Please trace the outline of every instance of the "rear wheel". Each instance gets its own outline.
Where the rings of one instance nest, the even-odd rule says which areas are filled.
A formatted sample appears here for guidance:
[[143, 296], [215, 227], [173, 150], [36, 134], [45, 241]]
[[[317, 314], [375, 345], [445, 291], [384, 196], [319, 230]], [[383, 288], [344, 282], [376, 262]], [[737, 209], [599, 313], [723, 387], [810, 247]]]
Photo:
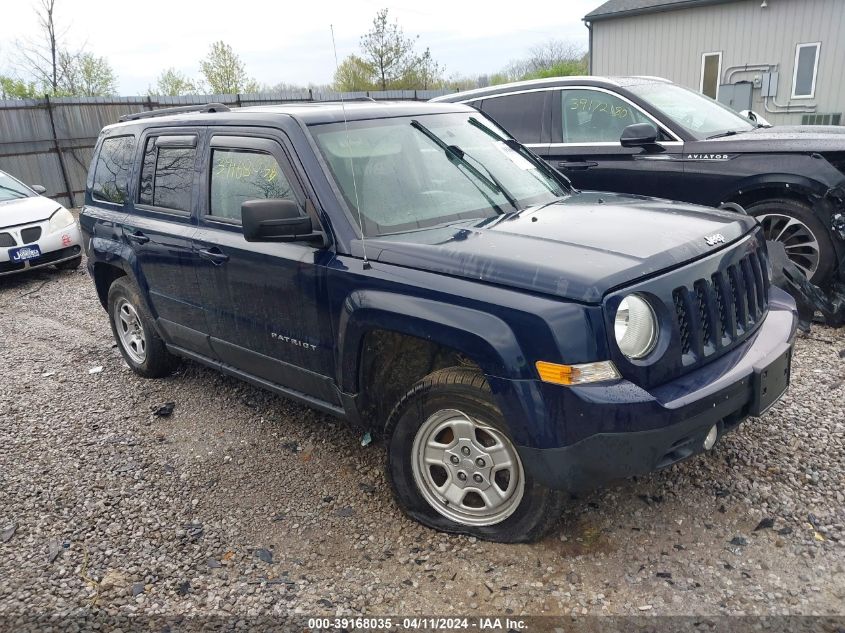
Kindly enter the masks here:
[[560, 516], [563, 494], [546, 488], [535, 482], [525, 470], [514, 444], [506, 432], [503, 417], [492, 400], [490, 389], [483, 375], [475, 369], [456, 367], [434, 372], [416, 384], [396, 406], [389, 423], [388, 472], [397, 502], [407, 514], [425, 525], [442, 531], [462, 533], [500, 542], [527, 542], [541, 537]]
[[747, 210], [749, 214], [757, 218], [763, 228], [766, 239], [783, 243], [787, 256], [807, 277], [814, 284], [823, 285], [830, 277], [836, 266], [836, 254], [828, 231], [822, 222], [813, 212], [809, 205], [798, 201], [783, 199], [772, 199], [761, 201], [749, 206]]
[[152, 318], [147, 309], [136, 286], [126, 277], [120, 277], [110, 286], [108, 294], [108, 310], [111, 326], [120, 351], [130, 368], [141, 376], [149, 378], [163, 377], [171, 373], [176, 364], [176, 358], [168, 352], [164, 343], [155, 329]]

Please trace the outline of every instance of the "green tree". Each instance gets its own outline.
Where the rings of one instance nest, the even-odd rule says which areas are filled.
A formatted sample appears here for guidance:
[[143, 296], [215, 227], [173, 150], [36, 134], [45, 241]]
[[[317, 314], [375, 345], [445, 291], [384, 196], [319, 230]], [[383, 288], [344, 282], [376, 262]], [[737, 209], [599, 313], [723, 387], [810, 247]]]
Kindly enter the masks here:
[[443, 66], [434, 59], [428, 47], [421, 55], [414, 56], [412, 64], [406, 70], [401, 79], [401, 88], [414, 89], [418, 88], [425, 90], [437, 88], [443, 86], [443, 74], [444, 70]]
[[369, 63], [360, 57], [353, 54], [344, 59], [340, 64], [335, 72], [333, 86], [336, 91], [366, 91], [376, 89], [376, 82], [375, 84], [376, 73], [375, 68]]
[[155, 87], [148, 88], [148, 95], [153, 96], [176, 96], [197, 94], [198, 90], [196, 84], [184, 74], [173, 68], [168, 68], [157, 77]]
[[25, 99], [36, 98], [38, 94], [35, 83], [25, 81], [4, 75], [0, 75], [0, 99]]
[[105, 57], [100, 57], [88, 52], [84, 52], [74, 55], [62, 51], [60, 58], [63, 75], [59, 87], [58, 93], [73, 96], [111, 96], [117, 94], [117, 77]]
[[261, 86], [253, 79], [249, 78], [242, 62], [229, 45], [221, 41], [213, 43], [209, 52], [205, 59], [200, 62], [201, 72], [209, 90], [213, 94], [229, 94], [259, 92]]
[[399, 81], [411, 65], [413, 58], [413, 51], [415, 38], [407, 38], [398, 23], [388, 21], [388, 9], [382, 9], [377, 14], [373, 21], [372, 29], [361, 38], [361, 46], [364, 60], [374, 68], [377, 81], [381, 90], [385, 90]]

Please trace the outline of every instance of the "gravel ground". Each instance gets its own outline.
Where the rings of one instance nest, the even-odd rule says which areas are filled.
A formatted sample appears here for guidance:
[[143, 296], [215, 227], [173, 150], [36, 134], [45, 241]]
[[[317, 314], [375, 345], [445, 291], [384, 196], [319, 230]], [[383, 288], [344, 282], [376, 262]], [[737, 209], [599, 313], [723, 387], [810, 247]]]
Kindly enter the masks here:
[[[151, 382], [135, 376], [121, 359], [90, 280], [83, 269], [73, 272], [47, 271], [0, 279], [0, 622], [22, 622], [38, 614], [78, 614], [252, 617], [291, 614], [492, 614], [828, 615], [845, 613], [845, 332], [818, 327], [797, 342], [792, 389], [766, 417], [749, 420], [710, 453], [663, 471], [574, 499], [548, 539], [532, 545], [504, 546], [433, 532], [404, 517], [393, 502], [383, 471], [385, 457], [382, 445], [361, 446], [359, 435], [336, 420], [188, 362], [169, 378]], [[151, 410], [174, 401], [172, 415], [156, 416]]]

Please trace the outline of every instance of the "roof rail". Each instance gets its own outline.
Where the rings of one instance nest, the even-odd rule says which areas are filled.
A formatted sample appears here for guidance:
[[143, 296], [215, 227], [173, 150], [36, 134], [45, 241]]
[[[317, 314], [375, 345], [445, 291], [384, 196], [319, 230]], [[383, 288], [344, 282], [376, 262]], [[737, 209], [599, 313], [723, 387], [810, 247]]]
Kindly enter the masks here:
[[208, 103], [203, 104], [157, 109], [149, 111], [145, 111], [124, 115], [119, 118], [119, 122], [131, 121], [183, 113], [189, 113], [193, 112], [202, 113], [227, 112], [231, 109], [222, 103]]

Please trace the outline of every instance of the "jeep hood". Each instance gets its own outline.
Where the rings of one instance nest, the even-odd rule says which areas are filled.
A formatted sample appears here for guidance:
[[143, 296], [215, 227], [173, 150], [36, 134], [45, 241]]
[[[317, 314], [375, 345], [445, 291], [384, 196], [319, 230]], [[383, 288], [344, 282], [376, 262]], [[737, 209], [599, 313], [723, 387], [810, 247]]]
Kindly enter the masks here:
[[[583, 302], [596, 303], [610, 290], [675, 267], [720, 249], [745, 235], [757, 224], [748, 216], [659, 199], [599, 192], [580, 192], [551, 205], [525, 210], [519, 214], [454, 224], [366, 240], [367, 254], [371, 260], [559, 296]], [[353, 244], [353, 253], [361, 255], [360, 240]], [[704, 239], [721, 234], [723, 242], [717, 236], [712, 246]]]
[[776, 126], [769, 128], [758, 128], [735, 135], [715, 139], [687, 142], [684, 152], [703, 153], [724, 153], [739, 152], [743, 153], [778, 152], [818, 152], [845, 151], [845, 127], [839, 126]]

